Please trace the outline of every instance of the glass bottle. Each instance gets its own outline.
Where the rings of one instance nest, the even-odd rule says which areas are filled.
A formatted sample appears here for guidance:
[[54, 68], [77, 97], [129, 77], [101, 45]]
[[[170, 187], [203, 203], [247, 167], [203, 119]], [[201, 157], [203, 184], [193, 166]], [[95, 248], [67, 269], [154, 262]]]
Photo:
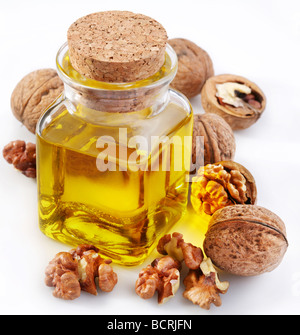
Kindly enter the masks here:
[[98, 247], [102, 255], [122, 265], [136, 265], [141, 263], [153, 249], [161, 236], [167, 232], [185, 214], [188, 192], [188, 177], [191, 155], [193, 115], [190, 103], [181, 93], [168, 88], [177, 71], [177, 55], [168, 44], [166, 51], [165, 63], [159, 72], [147, 79], [130, 83], [108, 83], [96, 81], [82, 76], [71, 66], [67, 42], [58, 52], [56, 61], [58, 73], [64, 83], [65, 91], [48, 109], [39, 121], [37, 128], [37, 167], [39, 222], [41, 231], [50, 237], [72, 246], [83, 244], [92, 244]]

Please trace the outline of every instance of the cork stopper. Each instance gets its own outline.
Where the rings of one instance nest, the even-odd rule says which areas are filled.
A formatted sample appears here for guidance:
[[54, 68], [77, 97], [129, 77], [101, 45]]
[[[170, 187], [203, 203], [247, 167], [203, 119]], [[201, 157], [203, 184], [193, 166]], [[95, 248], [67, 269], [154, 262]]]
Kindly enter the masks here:
[[126, 11], [107, 11], [88, 15], [79, 19], [71, 25], [68, 31], [68, 41], [70, 61], [73, 67], [81, 74], [88, 78], [100, 81], [117, 83], [132, 82], [145, 79], [155, 74], [163, 66], [165, 59], [166, 44], [168, 39], [167, 34], [162, 25], [150, 17]]

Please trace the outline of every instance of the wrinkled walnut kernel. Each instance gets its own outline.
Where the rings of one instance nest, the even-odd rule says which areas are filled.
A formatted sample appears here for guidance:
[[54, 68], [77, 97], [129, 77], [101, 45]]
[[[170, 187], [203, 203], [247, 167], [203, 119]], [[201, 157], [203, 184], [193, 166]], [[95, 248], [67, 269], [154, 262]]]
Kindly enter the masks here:
[[162, 258], [154, 260], [151, 265], [149, 265], [140, 272], [139, 277], [136, 282], [135, 288], [136, 292], [141, 298], [145, 299], [149, 299], [153, 297], [156, 291], [158, 292], [158, 303], [162, 304], [166, 302], [175, 295], [179, 287], [180, 281], [180, 274], [179, 270], [181, 267], [181, 263], [168, 256]]
[[76, 259], [74, 259], [72, 255], [66, 252], [62, 252], [57, 254], [54, 259], [50, 262], [46, 269], [45, 274], [46, 275], [45, 282], [47, 286], [51, 287], [55, 287], [53, 294], [55, 297], [60, 298], [67, 300], [73, 300], [79, 297], [81, 289], [80, 290], [78, 267], [78, 263]]
[[99, 249], [91, 245], [80, 245], [77, 249], [73, 249], [67, 252], [58, 253], [52, 261], [48, 265], [45, 272], [46, 277], [45, 280], [46, 286], [55, 287], [53, 294], [55, 297], [67, 300], [74, 300], [80, 296], [81, 291], [85, 291], [93, 295], [97, 295], [97, 289], [95, 281], [96, 277], [99, 277], [99, 288], [105, 292], [111, 292], [117, 283], [118, 279], [116, 274], [110, 266], [111, 260], [103, 260], [99, 254], [98, 255]]
[[97, 295], [97, 289], [95, 281], [95, 278], [98, 274], [98, 269], [101, 264], [103, 260], [94, 250], [90, 250], [83, 253], [78, 262], [79, 267], [80, 281], [81, 288], [82, 290], [94, 295]]
[[92, 245], [84, 244], [85, 245], [80, 245], [75, 249], [70, 250], [69, 253], [72, 254], [73, 257], [79, 257], [79, 258], [83, 256], [85, 252], [92, 251], [96, 251], [94, 252], [99, 253], [100, 250], [96, 247]]
[[11, 142], [4, 147], [3, 152], [3, 156], [8, 163], [13, 165], [16, 169], [22, 172], [26, 176], [30, 178], [36, 178], [36, 145], [32, 143], [28, 142], [27, 144], [23, 141], [17, 140]]
[[77, 277], [75, 273], [71, 272], [66, 272], [60, 277], [58, 277], [56, 282], [55, 289], [53, 293], [53, 296], [66, 300], [73, 300], [79, 297], [81, 292], [81, 289], [80, 284]]
[[221, 306], [222, 302], [219, 294], [225, 294], [229, 287], [229, 282], [219, 282], [218, 275], [209, 258], [208, 258], [202, 262], [199, 270], [190, 270], [187, 276], [184, 280], [184, 284], [186, 288], [183, 294], [184, 297], [204, 309], [209, 310], [212, 303], [216, 306]]
[[191, 243], [186, 243], [183, 238], [183, 235], [175, 232], [172, 235], [168, 234], [162, 237], [159, 242], [157, 248], [158, 252], [163, 255], [167, 255], [175, 259], [180, 262], [184, 261], [186, 265], [189, 269], [198, 269], [200, 265], [203, 260], [203, 253], [201, 249], [192, 245]]
[[118, 278], [117, 275], [113, 270], [109, 264], [103, 263], [105, 264], [101, 264], [98, 269], [98, 278], [99, 288], [104, 292], [111, 292], [117, 283], [118, 282]]
[[135, 288], [136, 292], [141, 298], [145, 299], [149, 299], [153, 297], [160, 284], [160, 279], [157, 270], [150, 265], [149, 265], [141, 271], [139, 275], [139, 277], [136, 282]]
[[157, 246], [157, 250], [160, 254], [164, 255], [167, 255], [181, 262], [182, 262], [184, 258], [182, 250], [181, 245], [183, 241], [183, 236], [184, 235], [174, 232], [171, 237], [171, 234], [167, 234], [162, 237], [159, 241]]
[[214, 164], [209, 164], [199, 169], [197, 176], [193, 178], [193, 182], [191, 188], [191, 202], [195, 211], [199, 214], [205, 213], [205, 214], [210, 215], [214, 214], [216, 211], [225, 207], [237, 204], [254, 204], [256, 200], [256, 188], [254, 179], [250, 172], [241, 165], [237, 163], [228, 161], [224, 161]]

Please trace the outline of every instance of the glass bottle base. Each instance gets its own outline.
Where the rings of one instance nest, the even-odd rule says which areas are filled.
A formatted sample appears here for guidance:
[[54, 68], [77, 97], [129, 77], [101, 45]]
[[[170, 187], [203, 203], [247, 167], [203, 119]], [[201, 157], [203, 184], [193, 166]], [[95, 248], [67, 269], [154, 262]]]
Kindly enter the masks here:
[[[48, 207], [47, 211], [43, 207], [43, 215], [40, 215], [40, 230], [47, 236], [70, 246], [75, 247], [81, 244], [91, 244], [99, 248], [100, 252], [103, 257], [112, 259], [114, 263], [125, 266], [135, 266], [141, 264], [153, 250], [161, 237], [169, 231], [176, 222], [185, 214], [184, 205], [180, 210], [176, 207], [169, 207], [165, 202], [156, 206], [155, 210], [140, 213], [138, 216], [127, 218], [118, 219], [104, 213], [98, 212], [94, 208], [90, 208], [83, 204], [79, 203], [71, 203], [59, 202], [59, 206], [52, 210]], [[46, 211], [48, 215], [44, 216]]]

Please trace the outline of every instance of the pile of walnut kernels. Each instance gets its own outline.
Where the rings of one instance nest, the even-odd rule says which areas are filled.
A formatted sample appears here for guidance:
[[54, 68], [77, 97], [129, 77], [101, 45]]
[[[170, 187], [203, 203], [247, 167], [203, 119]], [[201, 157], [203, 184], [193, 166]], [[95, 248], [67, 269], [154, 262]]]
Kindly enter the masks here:
[[[209, 258], [204, 259], [202, 249], [184, 241], [182, 234], [178, 233], [173, 233], [171, 237], [170, 233], [161, 238], [156, 249], [163, 257], [155, 259], [152, 263], [142, 270], [139, 275], [135, 285], [135, 291], [142, 299], [151, 299], [157, 291], [159, 304], [165, 303], [174, 296], [180, 285], [180, 275], [182, 267], [185, 266], [190, 270], [184, 280], [185, 289], [183, 296], [194, 303], [205, 309], [209, 309], [212, 303], [217, 306], [221, 305], [220, 293], [226, 293], [229, 286], [229, 282], [219, 282], [218, 275]], [[104, 292], [111, 292], [117, 283], [117, 275], [113, 270], [110, 264], [111, 260], [104, 260], [99, 254], [99, 249], [91, 245], [80, 245], [75, 249], [65, 252], [58, 253], [50, 263], [46, 269], [46, 277], [45, 281], [47, 286], [55, 288], [53, 294], [55, 297], [67, 300], [73, 300], [79, 297], [82, 291], [97, 295], [97, 291], [96, 280], [98, 283], [99, 289]]]
[[[281, 219], [270, 211], [256, 205], [256, 187], [254, 178], [248, 170], [234, 161], [236, 146], [233, 130], [248, 128], [258, 120], [265, 109], [266, 99], [262, 91], [257, 85], [245, 78], [233, 75], [215, 75], [212, 62], [208, 54], [193, 42], [183, 39], [173, 39], [168, 42], [178, 54], [178, 72], [171, 86], [191, 98], [201, 95], [201, 101], [205, 114], [195, 114], [192, 157], [193, 164], [198, 153], [197, 141], [196, 137], [204, 137], [203, 153], [205, 166], [197, 168], [198, 172], [192, 183], [191, 198], [192, 205], [197, 213], [210, 215], [211, 219], [204, 243], [203, 249], [207, 257], [203, 255], [202, 249], [184, 241], [183, 236], [179, 233], [162, 237], [158, 244], [157, 250], [162, 256], [143, 269], [136, 280], [135, 291], [142, 299], [151, 299], [157, 291], [159, 305], [163, 304], [174, 296], [180, 285], [180, 276], [184, 267], [189, 271], [183, 281], [185, 288], [184, 297], [204, 309], [209, 309], [211, 305], [221, 306], [220, 294], [226, 293], [230, 284], [219, 280], [216, 268], [239, 276], [253, 276], [275, 269], [283, 259], [288, 246], [285, 226]], [[68, 300], [79, 298], [81, 290], [97, 296], [97, 285], [103, 292], [111, 292], [119, 280], [111, 265], [111, 261], [103, 259], [99, 254], [99, 250], [92, 245], [80, 245], [75, 249], [57, 254], [46, 268], [46, 286], [54, 287], [53, 296]], [[35, 133], [37, 121], [49, 104], [63, 92], [63, 84], [54, 69], [42, 69], [30, 73], [19, 82], [12, 94], [11, 105], [14, 116], [27, 127], [30, 132]], [[36, 178], [36, 151], [35, 144], [17, 140], [9, 143], [3, 150], [3, 155], [7, 162], [28, 177]]]

